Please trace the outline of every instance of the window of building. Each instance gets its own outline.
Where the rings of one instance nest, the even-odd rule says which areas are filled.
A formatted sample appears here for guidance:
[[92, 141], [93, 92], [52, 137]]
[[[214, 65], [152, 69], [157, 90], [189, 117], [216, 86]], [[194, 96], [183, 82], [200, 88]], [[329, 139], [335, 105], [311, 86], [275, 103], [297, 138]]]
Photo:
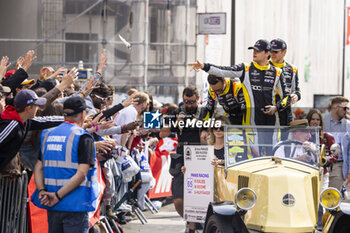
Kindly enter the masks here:
[[[93, 57], [97, 52], [97, 44], [77, 43], [66, 43], [65, 53], [67, 63], [68, 62], [76, 62], [80, 60], [83, 60], [84, 62], [93, 61]], [[75, 33], [66, 33], [65, 36], [67, 40], [97, 40], [99, 35], [95, 34], [91, 34], [91, 38], [89, 34]]]

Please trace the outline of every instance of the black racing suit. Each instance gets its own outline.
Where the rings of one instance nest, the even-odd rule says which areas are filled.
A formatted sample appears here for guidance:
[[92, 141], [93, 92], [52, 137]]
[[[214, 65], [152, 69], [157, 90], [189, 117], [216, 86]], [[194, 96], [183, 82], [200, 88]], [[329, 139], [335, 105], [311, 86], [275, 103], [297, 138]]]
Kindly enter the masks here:
[[[298, 96], [298, 100], [302, 99], [301, 98], [301, 94], [299, 86], [299, 82], [298, 78], [297, 67], [284, 61], [283, 63], [275, 63], [271, 61], [270, 60], [270, 64], [281, 69], [283, 74], [284, 80], [283, 80], [286, 86], [286, 92], [289, 94], [295, 94]], [[290, 124], [290, 123], [293, 119], [292, 112], [290, 104], [284, 111], [279, 112], [280, 125], [285, 126]]]
[[[289, 105], [290, 99], [289, 95], [287, 94], [282, 71], [279, 69], [269, 64], [266, 66], [261, 66], [254, 62], [248, 64], [241, 63], [232, 67], [216, 66], [205, 62], [203, 70], [211, 74], [222, 77], [239, 77], [241, 81], [246, 104], [246, 112], [245, 116], [247, 125], [276, 125], [276, 119], [275, 114], [271, 116], [263, 113], [264, 107], [267, 105], [275, 105], [278, 111], [281, 111]], [[281, 97], [277, 103], [276, 99], [277, 94]]]
[[246, 108], [245, 99], [243, 93], [242, 85], [240, 82], [236, 82], [228, 78], [225, 78], [225, 82], [226, 86], [224, 91], [220, 94], [215, 93], [212, 88], [209, 87], [208, 91], [208, 95], [205, 106], [202, 110], [202, 119], [207, 120], [213, 116], [215, 109], [216, 101], [222, 106], [227, 116], [230, 120], [231, 124], [236, 125], [242, 125], [243, 117]]

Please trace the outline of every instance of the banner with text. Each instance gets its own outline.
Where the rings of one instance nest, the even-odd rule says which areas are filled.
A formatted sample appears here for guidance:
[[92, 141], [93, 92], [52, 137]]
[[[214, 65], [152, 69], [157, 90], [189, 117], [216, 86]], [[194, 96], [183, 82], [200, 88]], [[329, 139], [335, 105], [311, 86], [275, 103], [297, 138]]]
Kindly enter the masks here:
[[214, 146], [184, 146], [184, 162], [186, 169], [184, 180], [184, 218], [186, 221], [204, 223], [206, 215], [208, 204], [213, 201], [214, 167], [210, 164], [214, 156]]

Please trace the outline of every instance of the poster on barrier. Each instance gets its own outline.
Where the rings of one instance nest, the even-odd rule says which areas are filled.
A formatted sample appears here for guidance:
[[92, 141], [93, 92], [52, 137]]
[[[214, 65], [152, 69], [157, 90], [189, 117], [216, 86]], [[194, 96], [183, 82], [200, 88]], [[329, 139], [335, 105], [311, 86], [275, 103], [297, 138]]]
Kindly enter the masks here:
[[208, 204], [213, 201], [214, 181], [214, 167], [210, 164], [214, 156], [214, 146], [184, 146], [184, 162], [186, 169], [184, 177], [184, 218], [186, 221], [204, 223], [206, 215]]
[[152, 199], [156, 198], [167, 197], [172, 195], [171, 189], [172, 177], [169, 172], [170, 164], [170, 153], [165, 151], [166, 152], [161, 152], [157, 150], [155, 150], [152, 155], [150, 159], [150, 165], [152, 172], [154, 178], [155, 178], [156, 182], [154, 188], [149, 191], [148, 194], [149, 198]]

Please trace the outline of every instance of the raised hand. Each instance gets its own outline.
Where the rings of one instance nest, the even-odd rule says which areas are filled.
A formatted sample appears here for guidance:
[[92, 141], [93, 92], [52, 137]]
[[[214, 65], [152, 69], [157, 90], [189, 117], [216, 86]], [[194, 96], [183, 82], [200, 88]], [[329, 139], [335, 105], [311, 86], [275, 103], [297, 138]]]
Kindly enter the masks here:
[[24, 60], [24, 59], [21, 55], [17, 60], [15, 69], [18, 70], [20, 68], [22, 68]]
[[57, 69], [54, 73], [50, 75], [47, 79], [52, 78], [56, 78], [60, 77], [58, 75], [62, 73], [65, 74], [65, 72], [69, 71], [68, 70], [67, 68], [61, 67]]
[[108, 153], [111, 150], [116, 146], [116, 141], [112, 139], [106, 139], [102, 141], [99, 141], [95, 142], [95, 147], [98, 152], [98, 150], [104, 153]]
[[98, 73], [102, 74], [102, 73], [104, 70], [106, 66], [107, 59], [107, 55], [105, 49], [101, 54], [99, 58], [99, 63], [97, 71]]
[[74, 81], [76, 78], [78, 74], [77, 70], [74, 66], [73, 70], [72, 68], [69, 73], [65, 72], [62, 78], [62, 80], [60, 84], [56, 85], [56, 88], [60, 90], [61, 92], [65, 90], [67, 88], [74, 83]]
[[135, 98], [136, 94], [137, 96], [137, 91], [136, 93], [134, 93], [130, 96], [122, 103], [123, 107], [126, 107], [132, 104], [138, 103], [139, 98]]
[[129, 124], [123, 125], [121, 126], [122, 132], [123, 133], [125, 133], [131, 130], [133, 130], [137, 128], [139, 126], [140, 126], [141, 123], [138, 121], [134, 121], [136, 122], [127, 123]]
[[81, 97], [83, 98], [89, 93], [93, 90], [96, 85], [98, 81], [98, 78], [96, 81], [92, 75], [87, 82], [85, 86], [81, 92], [79, 94], [83, 95]]
[[115, 124], [112, 119], [111, 121], [106, 121], [100, 122], [98, 123], [98, 127], [99, 131], [101, 129], [108, 129], [116, 125]]
[[34, 61], [36, 60], [37, 56], [35, 56], [35, 54], [34, 50], [29, 50], [26, 55], [24, 59], [22, 68], [26, 71], [28, 71], [28, 70]]
[[197, 72], [198, 72], [202, 69], [204, 68], [204, 64], [200, 62], [199, 63], [198, 59], [196, 63], [190, 63], [186, 65], [190, 66], [191, 66], [191, 67], [190, 71], [195, 70]]
[[7, 71], [7, 70], [11, 64], [12, 63], [8, 63], [9, 59], [7, 56], [3, 56], [0, 62], [0, 78], [2, 79], [5, 75]]

